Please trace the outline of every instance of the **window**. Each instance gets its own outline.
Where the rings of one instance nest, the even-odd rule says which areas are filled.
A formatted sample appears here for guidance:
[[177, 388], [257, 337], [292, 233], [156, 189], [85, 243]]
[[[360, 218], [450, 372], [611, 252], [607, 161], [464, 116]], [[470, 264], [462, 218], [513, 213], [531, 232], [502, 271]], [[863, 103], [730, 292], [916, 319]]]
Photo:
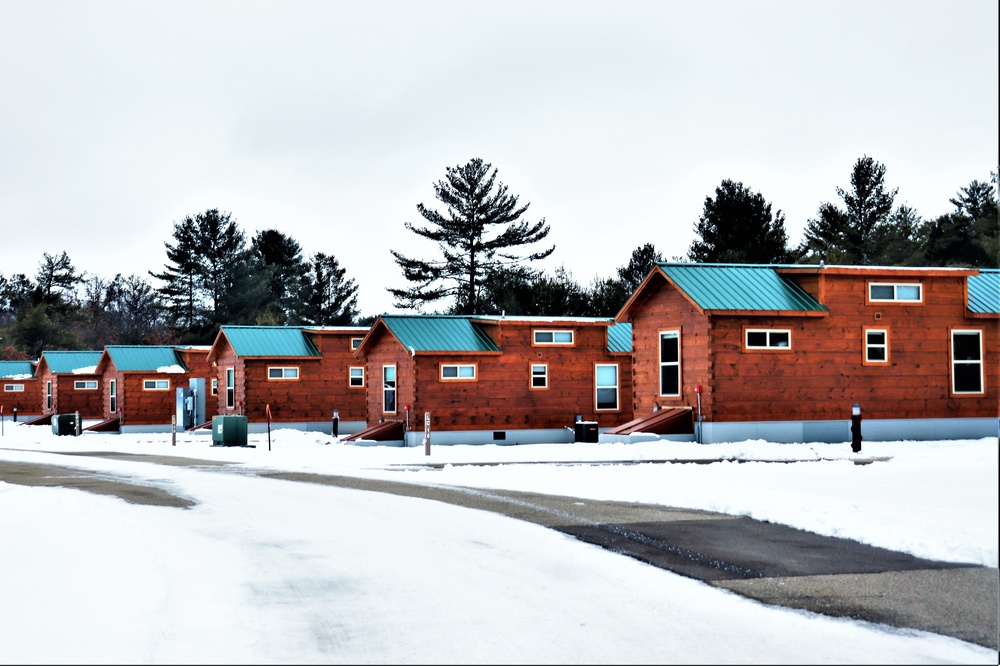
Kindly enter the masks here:
[[98, 387], [98, 382], [95, 380], [78, 380], [74, 382], [74, 389], [81, 390], [96, 390]]
[[441, 364], [441, 380], [476, 380], [476, 364]]
[[268, 380], [282, 380], [299, 379], [299, 367], [268, 367]]
[[745, 332], [745, 347], [748, 349], [788, 349], [791, 347], [790, 330], [786, 329], [747, 329]]
[[218, 379], [214, 377], [211, 381], [211, 395], [214, 395], [213, 396], [218, 394]]
[[117, 380], [109, 380], [109, 412], [114, 415], [117, 411]]
[[918, 303], [922, 302], [922, 285], [919, 283], [877, 283], [873, 282], [868, 284], [868, 300], [871, 302], [891, 302]]
[[396, 413], [396, 365], [387, 365], [383, 367], [383, 411], [387, 413]]
[[148, 379], [143, 381], [143, 386], [144, 390], [169, 390], [169, 380], [152, 380]]
[[358, 349], [363, 341], [363, 337], [351, 337], [351, 347], [352, 351]]
[[952, 378], [952, 392], [956, 394], [979, 394], [984, 392], [983, 382], [982, 343], [980, 330], [953, 330], [951, 336]]
[[864, 333], [865, 337], [865, 356], [864, 361], [868, 364], [883, 364], [888, 362], [888, 331], [884, 329], [865, 329]]
[[618, 368], [617, 364], [596, 364], [595, 369], [596, 410], [618, 410]]
[[364, 367], [349, 367], [349, 386], [353, 388], [364, 387]]
[[679, 331], [666, 331], [660, 333], [659, 363], [660, 367], [660, 396], [680, 396], [680, 361], [679, 354], [680, 350], [679, 337]]
[[4, 384], [4, 391], [9, 392], [24, 392], [24, 384]]
[[531, 364], [530, 369], [531, 373], [530, 382], [530, 389], [543, 389], [548, 388], [548, 381], [547, 364]]
[[53, 384], [51, 380], [46, 382], [46, 392], [45, 399], [46, 409], [52, 410], [53, 406]]
[[534, 330], [533, 335], [534, 345], [570, 345], [574, 344], [574, 330]]
[[225, 370], [226, 386], [226, 404], [227, 408], [235, 408], [235, 372], [234, 368], [228, 368]]

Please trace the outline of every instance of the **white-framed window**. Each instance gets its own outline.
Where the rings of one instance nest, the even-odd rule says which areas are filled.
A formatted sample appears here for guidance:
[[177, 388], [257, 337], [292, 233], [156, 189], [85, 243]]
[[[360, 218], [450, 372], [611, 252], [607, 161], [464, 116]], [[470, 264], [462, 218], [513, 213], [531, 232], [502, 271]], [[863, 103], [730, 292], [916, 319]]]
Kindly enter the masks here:
[[74, 383], [74, 389], [79, 390], [96, 390], [98, 387], [98, 382], [95, 380], [75, 380]]
[[351, 350], [357, 350], [360, 346], [363, 340], [363, 337], [351, 337], [350, 344], [351, 342]]
[[746, 349], [781, 349], [785, 350], [791, 348], [791, 333], [790, 329], [746, 329], [744, 335]]
[[46, 382], [46, 390], [45, 399], [46, 409], [52, 410], [53, 406], [53, 382], [50, 380]]
[[109, 412], [114, 415], [117, 411], [117, 380], [109, 380]]
[[268, 380], [290, 380], [299, 379], [299, 367], [283, 366], [269, 366], [267, 369], [267, 374]]
[[530, 382], [529, 387], [532, 389], [544, 389], [548, 388], [548, 364], [530, 364]]
[[153, 390], [158, 391], [165, 390], [169, 390], [170, 386], [169, 380], [161, 379], [145, 379], [143, 382], [143, 390]]
[[349, 386], [353, 388], [364, 388], [364, 367], [358, 366], [349, 367]]
[[984, 393], [983, 368], [982, 332], [978, 329], [952, 329], [951, 336], [952, 394], [980, 394]]
[[659, 356], [660, 378], [660, 396], [680, 396], [680, 330], [660, 332]]
[[211, 378], [211, 395], [216, 396], [218, 393], [218, 378]]
[[227, 408], [235, 408], [235, 368], [225, 368], [226, 394], [226, 404]]
[[383, 412], [388, 413], [396, 413], [396, 365], [384, 365], [383, 370]]
[[24, 392], [24, 384], [4, 384], [4, 391], [9, 392]]
[[477, 368], [475, 364], [440, 364], [440, 378], [442, 381], [455, 380], [464, 380], [471, 381], [477, 379]]
[[595, 364], [595, 403], [597, 411], [610, 410], [616, 410], [619, 408], [618, 401], [619, 390], [618, 379], [618, 364]]
[[889, 303], [893, 302], [902, 303], [922, 303], [922, 283], [904, 283], [870, 282], [868, 286], [868, 301], [873, 302]]
[[865, 342], [865, 355], [864, 360], [866, 364], [885, 364], [889, 362], [888, 329], [868, 328], [864, 330]]
[[573, 330], [533, 330], [533, 345], [573, 345], [575, 339]]

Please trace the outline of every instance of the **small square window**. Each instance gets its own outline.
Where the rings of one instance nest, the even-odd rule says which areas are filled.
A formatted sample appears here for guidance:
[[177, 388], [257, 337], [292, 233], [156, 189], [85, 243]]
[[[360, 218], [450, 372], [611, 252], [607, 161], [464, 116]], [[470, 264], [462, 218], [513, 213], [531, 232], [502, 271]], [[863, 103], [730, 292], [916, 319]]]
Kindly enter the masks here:
[[349, 387], [355, 388], [364, 387], [364, 367], [349, 367]]

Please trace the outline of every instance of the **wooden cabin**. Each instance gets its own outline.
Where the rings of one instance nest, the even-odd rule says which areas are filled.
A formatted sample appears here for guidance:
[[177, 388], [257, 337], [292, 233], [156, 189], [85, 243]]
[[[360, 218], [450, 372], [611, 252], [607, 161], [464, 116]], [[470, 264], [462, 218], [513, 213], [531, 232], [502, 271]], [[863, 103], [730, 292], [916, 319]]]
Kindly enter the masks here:
[[336, 427], [338, 435], [357, 431], [365, 426], [365, 390], [367, 383], [363, 364], [356, 360], [354, 353], [369, 329], [364, 327], [222, 326], [206, 358], [212, 365], [218, 389], [214, 413], [220, 415], [245, 415], [248, 419], [248, 430], [258, 432], [266, 428], [269, 419], [272, 425], [330, 432]]
[[616, 320], [633, 324], [633, 406], [637, 416], [680, 405], [697, 410], [699, 441], [712, 442], [762, 438], [771, 441], [849, 441], [852, 410], [856, 404], [861, 411], [863, 438], [883, 440], [997, 437], [1000, 405], [1000, 271], [953, 268], [917, 268], [853, 266], [701, 264], [659, 262], [618, 313]]
[[437, 443], [518, 443], [575, 441], [575, 422], [595, 423], [598, 428], [612, 427], [632, 419], [631, 386], [630, 325], [617, 325], [609, 318], [416, 315], [381, 315], [357, 350], [367, 375], [367, 417], [369, 427], [392, 421], [403, 422], [406, 444], [416, 446], [423, 440], [429, 415], [429, 427]]
[[40, 390], [41, 385], [35, 374], [35, 363], [31, 361], [0, 360], [0, 417], [10, 421], [16, 420], [21, 422], [41, 415]]
[[[109, 422], [117, 420], [116, 429], [121, 432], [169, 432], [175, 425], [174, 419], [178, 416], [178, 389], [189, 389], [195, 379], [195, 386], [201, 386], [204, 393], [212, 378], [213, 372], [207, 358], [209, 346], [131, 345], [109, 345], [103, 350], [96, 369], [102, 378], [103, 419]], [[183, 415], [176, 423], [179, 430], [184, 430]], [[204, 423], [205, 410], [201, 409]]]
[[81, 419], [100, 419], [103, 413], [102, 402], [101, 377], [96, 370], [102, 351], [43, 351], [39, 359], [35, 374], [39, 382], [42, 417], [57, 414], [73, 414], [79, 412]]

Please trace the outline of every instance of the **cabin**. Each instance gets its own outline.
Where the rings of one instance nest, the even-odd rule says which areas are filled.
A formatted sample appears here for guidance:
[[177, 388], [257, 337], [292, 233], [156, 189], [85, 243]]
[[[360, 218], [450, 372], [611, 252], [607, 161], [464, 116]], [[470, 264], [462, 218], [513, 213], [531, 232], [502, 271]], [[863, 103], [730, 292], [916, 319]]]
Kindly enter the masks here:
[[863, 438], [881, 440], [976, 438], [998, 435], [1000, 414], [1000, 270], [850, 266], [705, 264], [658, 262], [618, 313], [615, 321], [632, 323], [633, 403], [637, 417], [675, 406], [689, 408], [696, 413], [696, 440], [707, 443], [744, 440], [850, 442], [853, 410], [860, 412]]
[[368, 331], [368, 327], [222, 326], [207, 356], [218, 388], [213, 414], [222, 415], [243, 415], [247, 417], [249, 432], [261, 432], [270, 425], [341, 434], [352, 433], [363, 428], [366, 422], [365, 401], [366, 378], [363, 365], [356, 360], [354, 353]]
[[100, 419], [103, 415], [101, 379], [96, 367], [102, 353], [101, 351], [43, 351], [40, 356], [35, 373], [40, 385], [41, 416], [50, 416], [54, 414], [70, 414], [79, 413], [81, 419]]
[[613, 318], [419, 315], [382, 315], [377, 319], [357, 350], [357, 357], [365, 363], [368, 426], [384, 432], [386, 423], [399, 423], [392, 438], [407, 446], [418, 446], [430, 430], [435, 443], [452, 444], [576, 442], [577, 423], [593, 423], [596, 432], [631, 420], [631, 325], [616, 325]]
[[[102, 352], [95, 371], [102, 377], [103, 423], [88, 429], [115, 430], [122, 432], [170, 432], [176, 425], [181, 431], [208, 421], [205, 408], [207, 391], [213, 372], [207, 358], [209, 348], [205, 346], [135, 345], [108, 345]], [[178, 408], [178, 389], [185, 398], [187, 389], [193, 391], [192, 400]]]
[[40, 384], [35, 374], [35, 363], [31, 361], [0, 360], [0, 417], [12, 421], [18, 421], [22, 422], [41, 415], [40, 390]]

